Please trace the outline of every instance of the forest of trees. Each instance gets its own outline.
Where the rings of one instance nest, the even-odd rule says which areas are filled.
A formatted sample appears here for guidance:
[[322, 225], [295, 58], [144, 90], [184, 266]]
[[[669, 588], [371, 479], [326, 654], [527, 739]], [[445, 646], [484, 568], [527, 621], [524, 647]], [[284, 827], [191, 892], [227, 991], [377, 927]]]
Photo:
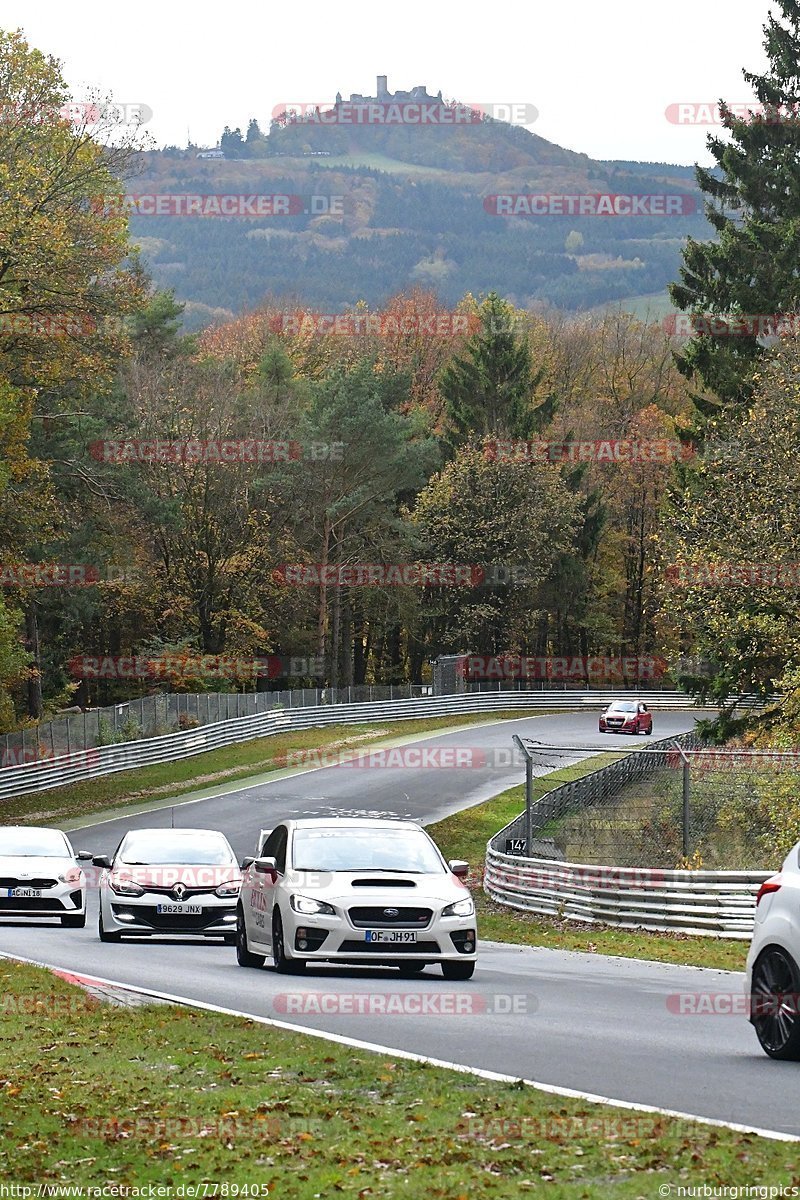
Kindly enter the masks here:
[[506, 180], [501, 187], [512, 192], [589, 192], [680, 194], [697, 197], [697, 211], [679, 220], [668, 216], [594, 217], [549, 216], [540, 222], [524, 216], [498, 217], [487, 213], [482, 197], [497, 190], [488, 174], [465, 175], [457, 187], [446, 173], [418, 180], [368, 167], [322, 166], [312, 158], [297, 158], [293, 166], [281, 157], [279, 168], [259, 162], [177, 162], [154, 151], [144, 157], [144, 173], [136, 180], [136, 191], [288, 193], [343, 198], [342, 215], [206, 220], [132, 214], [131, 233], [142, 245], [157, 284], [187, 301], [186, 328], [197, 329], [222, 309], [232, 315], [258, 306], [267, 293], [289, 294], [328, 311], [362, 300], [373, 306], [384, 305], [397, 290], [430, 286], [446, 304], [456, 305], [465, 293], [484, 294], [496, 289], [520, 307], [554, 308], [575, 312], [638, 296], [664, 295], [680, 264], [680, 246], [686, 232], [701, 240], [710, 234], [696, 188], [684, 178], [671, 179], [667, 169], [641, 167], [635, 173], [598, 166], [594, 177], [583, 166], [533, 167], [516, 182]]
[[[0, 567], [0, 732], [72, 704], [104, 702], [153, 688], [152, 680], [87, 682], [70, 666], [78, 656], [229, 655], [243, 661], [268, 654], [319, 660], [325, 684], [421, 681], [440, 653], [701, 656], [714, 668], [695, 685], [723, 699], [739, 690], [798, 688], [798, 591], [764, 582], [716, 585], [691, 573], [697, 564], [798, 563], [800, 422], [797, 338], [726, 337], [724, 331], [700, 332], [678, 351], [663, 329], [619, 311], [583, 318], [519, 307], [496, 282], [502, 240], [476, 236], [471, 211], [443, 207], [437, 239], [462, 238], [483, 286], [456, 290], [458, 276], [428, 274], [406, 284], [408, 272], [383, 268], [405, 245], [400, 233], [364, 258], [390, 297], [376, 305], [337, 256], [327, 275], [325, 296], [354, 319], [338, 331], [319, 327], [320, 297], [282, 283], [272, 241], [242, 240], [242, 256], [258, 247], [269, 288], [250, 279], [252, 311], [197, 333], [186, 333], [175, 292], [156, 286], [132, 247], [126, 213], [90, 200], [122, 191], [139, 161], [139, 146], [57, 117], [67, 92], [57, 64], [28, 46], [20, 34], [1, 34], [0, 84], [19, 116], [0, 125]], [[744, 157], [716, 145], [718, 170], [700, 175], [717, 241], [689, 240], [673, 300], [687, 314], [797, 313], [798, 198], [779, 182], [800, 148], [798, 124], [756, 125], [729, 117], [726, 131]], [[797, 78], [785, 64], [800, 62], [800, 9], [782, 0], [784, 24], [773, 21], [769, 74], [755, 83], [764, 103], [797, 104]], [[475, 570], [467, 583], [353, 584], [353, 570], [376, 565], [462, 564]], [[519, 447], [619, 441], [679, 448], [670, 455], [613, 462], [519, 453]], [[223, 280], [245, 273], [244, 258], [228, 259], [227, 222], [173, 221]], [[570, 234], [547, 222], [528, 257], [517, 254], [521, 290], [556, 273], [557, 242]], [[381, 225], [397, 222], [404, 199], [396, 184], [373, 176], [371, 196]], [[214, 680], [175, 671], [168, 686], [189, 691], [256, 687], [253, 677]], [[81, 564], [89, 570], [78, 585], [43, 586], [51, 564]], [[224, 461], [208, 448], [235, 441], [283, 450]], [[421, 206], [435, 226], [438, 200], [430, 185]], [[225, 304], [225, 284], [208, 284], [207, 303]], [[308, 567], [303, 584], [293, 583], [292, 563]], [[57, 115], [32, 122], [32, 107]]]

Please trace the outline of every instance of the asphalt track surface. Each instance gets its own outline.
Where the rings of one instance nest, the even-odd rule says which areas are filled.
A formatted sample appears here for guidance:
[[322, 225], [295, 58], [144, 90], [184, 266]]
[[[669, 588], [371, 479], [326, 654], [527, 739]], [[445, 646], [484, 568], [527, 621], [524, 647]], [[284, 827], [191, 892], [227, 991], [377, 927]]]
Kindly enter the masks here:
[[[800, 1136], [800, 1064], [776, 1063], [764, 1056], [742, 1011], [740, 974], [541, 949], [482, 944], [476, 974], [470, 983], [448, 983], [434, 966], [409, 981], [388, 969], [317, 967], [298, 977], [277, 976], [270, 967], [254, 970], [237, 967], [234, 949], [209, 941], [156, 938], [101, 945], [96, 935], [97, 897], [92, 893], [86, 930], [68, 930], [45, 922], [0, 923], [0, 951], [85, 974], [456, 1063], [624, 1101]], [[326, 768], [230, 791], [225, 795], [85, 827], [72, 835], [74, 844], [103, 854], [112, 851], [125, 830], [135, 826], [222, 828], [239, 854], [252, 853], [258, 831], [294, 815], [363, 814], [412, 817], [427, 823], [486, 798], [521, 780], [519, 764], [505, 760], [512, 732], [548, 743], [604, 748], [622, 741], [597, 734], [595, 713], [535, 717], [465, 729], [426, 740], [418, 745], [487, 751], [481, 766], [463, 767]], [[656, 739], [693, 728], [692, 713], [656, 713]]]

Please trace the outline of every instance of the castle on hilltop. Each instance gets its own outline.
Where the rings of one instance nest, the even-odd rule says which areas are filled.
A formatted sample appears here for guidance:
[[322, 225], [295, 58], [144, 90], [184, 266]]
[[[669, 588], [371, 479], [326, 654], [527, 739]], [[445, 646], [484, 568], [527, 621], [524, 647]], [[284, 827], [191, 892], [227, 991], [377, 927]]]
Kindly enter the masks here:
[[[363, 104], [378, 103], [383, 104], [409, 102], [420, 103], [444, 103], [441, 90], [434, 96], [429, 95], [425, 85], [416, 86], [409, 91], [398, 91], [393, 94], [388, 90], [388, 76], [377, 76], [377, 96], [369, 97], [354, 93], [350, 95], [349, 104]], [[336, 106], [344, 103], [341, 93], [337, 91], [336, 100]]]

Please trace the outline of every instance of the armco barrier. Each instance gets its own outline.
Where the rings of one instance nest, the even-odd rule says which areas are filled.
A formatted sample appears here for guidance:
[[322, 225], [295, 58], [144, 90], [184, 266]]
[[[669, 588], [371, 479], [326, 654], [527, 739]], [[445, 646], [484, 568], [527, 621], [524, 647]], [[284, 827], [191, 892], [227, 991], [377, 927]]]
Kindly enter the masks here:
[[[86, 751], [0, 769], [0, 800], [150, 765], [196, 756], [225, 746], [276, 734], [333, 724], [430, 718], [507, 710], [599, 711], [620, 694], [613, 692], [525, 692], [512, 691], [462, 694], [357, 704], [342, 704], [269, 711], [154, 738], [100, 747]], [[625, 693], [627, 697], [639, 696], [653, 709], [693, 708], [696, 704], [682, 692]]]
[[[513, 909], [582, 922], [739, 939], [750, 939], [753, 929], [757, 888], [775, 871], [710, 871], [570, 863], [559, 859], [508, 855], [498, 849], [508, 838], [524, 836], [524, 812], [495, 835], [488, 843], [483, 888], [492, 899]], [[557, 814], [565, 811], [565, 805], [586, 806], [606, 800], [629, 782], [648, 776], [678, 743], [688, 750], [698, 744], [694, 735], [688, 734], [650, 744], [651, 755], [631, 755], [543, 795], [533, 806], [533, 836]]]
[[752, 936], [756, 893], [761, 883], [775, 872], [765, 871], [699, 871], [587, 866], [545, 859], [522, 859], [500, 854], [489, 843], [484, 884], [489, 897], [513, 909], [589, 923], [597, 922], [629, 929], [640, 928], [747, 940]]

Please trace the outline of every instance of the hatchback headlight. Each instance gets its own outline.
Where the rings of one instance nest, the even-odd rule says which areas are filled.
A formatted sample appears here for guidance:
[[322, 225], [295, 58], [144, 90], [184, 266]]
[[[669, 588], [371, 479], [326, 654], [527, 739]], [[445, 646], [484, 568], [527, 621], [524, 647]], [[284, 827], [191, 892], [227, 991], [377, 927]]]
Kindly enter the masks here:
[[474, 902], [470, 896], [457, 902], [452, 903], [444, 908], [441, 915], [444, 917], [448, 916], [467, 917], [473, 916], [475, 912]]
[[109, 884], [111, 888], [116, 894], [126, 896], [142, 896], [146, 889], [129, 877], [116, 877], [112, 875], [109, 879]]
[[291, 907], [297, 912], [308, 915], [316, 914], [335, 915], [335, 909], [329, 904], [312, 898], [299, 895], [292, 895], [290, 898]]
[[239, 895], [241, 884], [241, 880], [228, 880], [215, 889], [215, 894], [220, 897], [230, 897]]
[[59, 882], [75, 887], [82, 885], [84, 880], [83, 872], [78, 867], [73, 867], [58, 875]]

